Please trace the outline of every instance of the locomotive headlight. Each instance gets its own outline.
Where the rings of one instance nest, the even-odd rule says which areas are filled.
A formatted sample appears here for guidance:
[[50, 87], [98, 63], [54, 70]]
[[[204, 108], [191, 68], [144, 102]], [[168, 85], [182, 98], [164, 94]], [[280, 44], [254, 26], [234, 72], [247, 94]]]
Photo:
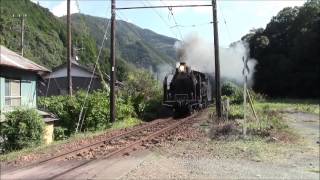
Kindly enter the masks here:
[[180, 73], [181, 72], [185, 72], [185, 68], [186, 69], [184, 65], [180, 65], [179, 68]]

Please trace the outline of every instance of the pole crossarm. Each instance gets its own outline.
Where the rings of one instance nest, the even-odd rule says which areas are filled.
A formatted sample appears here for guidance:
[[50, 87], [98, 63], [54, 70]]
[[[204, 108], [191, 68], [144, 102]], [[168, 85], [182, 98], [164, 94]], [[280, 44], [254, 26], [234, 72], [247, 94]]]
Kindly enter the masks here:
[[169, 6], [171, 5], [165, 6], [144, 6], [130, 7], [126, 7], [114, 8], [117, 10], [123, 10], [138, 9], [145, 9], [160, 8], [173, 8], [188, 7], [210, 7], [213, 5], [211, 4], [204, 4], [202, 5], [173, 5]]

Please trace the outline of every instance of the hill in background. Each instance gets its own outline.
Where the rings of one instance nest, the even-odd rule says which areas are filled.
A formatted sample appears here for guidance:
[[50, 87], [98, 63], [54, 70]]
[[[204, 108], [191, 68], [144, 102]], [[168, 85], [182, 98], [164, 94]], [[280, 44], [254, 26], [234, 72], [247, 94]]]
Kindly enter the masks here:
[[[20, 53], [20, 19], [12, 17], [14, 15], [23, 14], [27, 15], [25, 22], [24, 56], [48, 68], [52, 68], [66, 62], [66, 26], [65, 17], [59, 18], [53, 15], [49, 10], [27, 0], [1, 0], [0, 33], [0, 44]], [[120, 80], [126, 75], [122, 74], [129, 69], [134, 67], [149, 69], [147, 70], [157, 71], [157, 66], [161, 64], [166, 64], [173, 65], [175, 61], [175, 54], [173, 46], [177, 40], [173, 38], [167, 37], [146, 29], [143, 29], [133, 24], [121, 20], [117, 21], [116, 44], [118, 76]], [[87, 66], [93, 66], [96, 59], [106, 26], [107, 19], [79, 14], [72, 14], [73, 29], [72, 34], [72, 42], [74, 46], [80, 49], [77, 54], [80, 58], [80, 63]], [[109, 73], [109, 53], [110, 37], [103, 48], [100, 60], [101, 69], [106, 73]]]

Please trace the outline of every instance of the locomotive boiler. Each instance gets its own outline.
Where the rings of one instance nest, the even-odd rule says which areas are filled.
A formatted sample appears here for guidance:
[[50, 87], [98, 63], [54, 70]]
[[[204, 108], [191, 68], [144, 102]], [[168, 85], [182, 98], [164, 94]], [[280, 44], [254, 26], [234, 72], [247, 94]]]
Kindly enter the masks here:
[[177, 64], [174, 74], [169, 74], [164, 78], [163, 87], [164, 94], [163, 101], [163, 105], [173, 109], [175, 113], [184, 114], [188, 113], [192, 113], [194, 110], [199, 109], [205, 108], [208, 104], [208, 78], [205, 74], [198, 71], [192, 70], [185, 62], [181, 62]]

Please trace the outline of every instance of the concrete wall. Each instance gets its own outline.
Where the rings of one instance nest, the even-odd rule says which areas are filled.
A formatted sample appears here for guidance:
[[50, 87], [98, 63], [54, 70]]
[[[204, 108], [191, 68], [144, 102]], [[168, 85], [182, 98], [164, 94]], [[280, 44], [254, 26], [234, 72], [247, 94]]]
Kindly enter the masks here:
[[35, 108], [36, 108], [37, 94], [36, 95], [37, 74], [33, 72], [30, 72], [22, 70], [13, 69], [5, 67], [0, 67], [1, 68], [0, 75], [0, 106], [1, 112], [13, 109], [5, 106], [5, 79], [7, 78], [20, 79], [21, 81], [21, 105], [26, 107]]
[[54, 130], [54, 126], [53, 122], [49, 122], [45, 124], [44, 138], [45, 144], [49, 144], [53, 142], [53, 137], [54, 139], [53, 134]]

